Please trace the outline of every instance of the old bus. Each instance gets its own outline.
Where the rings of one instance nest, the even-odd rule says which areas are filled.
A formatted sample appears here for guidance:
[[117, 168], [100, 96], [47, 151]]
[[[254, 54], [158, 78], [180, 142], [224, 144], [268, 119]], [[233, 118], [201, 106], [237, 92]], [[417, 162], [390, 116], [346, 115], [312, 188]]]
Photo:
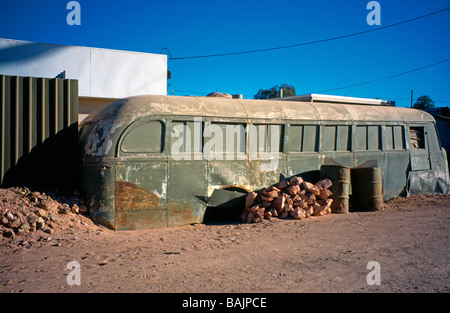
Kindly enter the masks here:
[[402, 195], [414, 195], [424, 193], [446, 193], [450, 191], [446, 151], [441, 147], [433, 117], [424, 111], [382, 105], [354, 103], [347, 99], [337, 101], [325, 97], [320, 101], [247, 100], [204, 97], [189, 97], [146, 95], [121, 99], [110, 103], [90, 114], [80, 125], [79, 138], [81, 161], [82, 185], [88, 201], [90, 214], [94, 221], [113, 229], [132, 229], [166, 227], [202, 222], [211, 196], [215, 190], [230, 190], [253, 191], [278, 182], [281, 175], [287, 177], [299, 175], [311, 181], [316, 180], [321, 166], [327, 159], [351, 168], [373, 159], [381, 169], [384, 199]]

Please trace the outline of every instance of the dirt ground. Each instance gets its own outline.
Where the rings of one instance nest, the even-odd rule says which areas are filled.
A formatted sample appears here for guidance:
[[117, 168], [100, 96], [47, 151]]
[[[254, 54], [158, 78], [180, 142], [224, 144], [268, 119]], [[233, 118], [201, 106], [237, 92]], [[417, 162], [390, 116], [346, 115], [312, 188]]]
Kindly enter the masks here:
[[[48, 232], [37, 230], [12, 238], [3, 237], [0, 241], [0, 293], [35, 292], [77, 293], [81, 292], [184, 293], [288, 293], [319, 292], [370, 293], [374, 292], [401, 293], [419, 292], [430, 293], [449, 293], [450, 253], [449, 240], [450, 194], [392, 199], [386, 202], [383, 211], [328, 215], [300, 220], [278, 219], [251, 224], [235, 222], [223, 224], [195, 224], [175, 228], [116, 232], [95, 226], [86, 215], [78, 213], [57, 214], [57, 226]], [[0, 203], [4, 212], [19, 207], [24, 210], [33, 208], [33, 204], [20, 205], [25, 195], [6, 189], [0, 189]], [[68, 285], [68, 278], [73, 276], [72, 267], [66, 268], [70, 261], [79, 262], [80, 285]], [[378, 261], [380, 285], [368, 285], [367, 278], [373, 278], [373, 267], [366, 268], [370, 261]]]

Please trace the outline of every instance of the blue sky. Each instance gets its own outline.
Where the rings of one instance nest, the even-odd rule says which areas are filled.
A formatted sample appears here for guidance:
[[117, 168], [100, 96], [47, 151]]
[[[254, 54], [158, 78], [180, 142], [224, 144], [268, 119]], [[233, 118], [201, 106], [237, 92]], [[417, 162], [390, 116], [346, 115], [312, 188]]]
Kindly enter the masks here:
[[[332, 1], [265, 1], [226, 0], [154, 1], [79, 0], [81, 7], [81, 25], [69, 26], [66, 21], [68, 0], [0, 0], [0, 38], [5, 38], [57, 44], [86, 46], [153, 53], [160, 53], [162, 48], [168, 48], [172, 57], [182, 57], [244, 51], [282, 46], [324, 39], [374, 29], [417, 17], [450, 7], [450, 0], [379, 0], [381, 25], [368, 25], [366, 18], [371, 10], [366, 9], [367, 0]], [[214, 91], [243, 94], [245, 98], [252, 98], [260, 88], [267, 88], [284, 83], [293, 84], [298, 94], [312, 93], [367, 82], [412, 70], [450, 58], [450, 10], [438, 14], [398, 26], [343, 39], [286, 49], [257, 53], [195, 59], [169, 60], [168, 67], [172, 74], [168, 91], [178, 95], [204, 95]], [[397, 77], [355, 87], [324, 92], [330, 94], [396, 100], [398, 106], [409, 106], [411, 88], [415, 98], [426, 93], [436, 102], [436, 106], [450, 106], [450, 61], [438, 65]]]

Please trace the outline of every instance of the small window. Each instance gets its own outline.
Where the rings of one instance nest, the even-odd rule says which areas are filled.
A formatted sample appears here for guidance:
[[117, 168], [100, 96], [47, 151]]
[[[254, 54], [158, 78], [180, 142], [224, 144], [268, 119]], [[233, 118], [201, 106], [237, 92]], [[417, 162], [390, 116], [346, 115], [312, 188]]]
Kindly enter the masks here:
[[122, 142], [121, 147], [121, 152], [134, 153], [158, 153], [162, 152], [164, 139], [163, 136], [163, 123], [159, 121], [149, 121], [138, 126], [132, 129], [125, 137]]
[[401, 126], [393, 126], [394, 140], [394, 145], [396, 150], [398, 150], [405, 149], [404, 132], [404, 128]]
[[306, 125], [304, 126], [303, 139], [303, 147], [302, 151], [305, 152], [318, 152], [319, 140], [318, 141], [319, 131], [319, 126], [311, 125]]
[[222, 123], [213, 122], [206, 125], [204, 131], [204, 153], [224, 153], [230, 154], [241, 153], [245, 153], [246, 149], [246, 132], [244, 124]]
[[289, 142], [289, 151], [294, 152], [318, 152], [318, 126], [314, 125], [290, 125]]
[[357, 126], [356, 131], [356, 138], [357, 150], [367, 150], [367, 126]]
[[201, 152], [202, 148], [202, 121], [173, 121], [172, 124], [171, 133], [170, 135], [172, 139], [171, 150], [171, 154], [182, 153]]
[[337, 140], [337, 144], [336, 151], [351, 151], [351, 127], [349, 126], [342, 125], [338, 126]]
[[425, 148], [424, 127], [410, 127], [410, 137], [411, 145], [412, 149], [425, 149]]
[[394, 150], [394, 130], [394, 126], [387, 126], [386, 125], [385, 130], [386, 149], [387, 150]]
[[323, 141], [323, 147], [324, 151], [336, 151], [336, 142], [337, 130], [337, 126], [325, 126], [324, 128]]
[[381, 150], [381, 145], [380, 126], [375, 126], [372, 125], [368, 126], [357, 126], [356, 131], [357, 150]]
[[381, 144], [380, 127], [378, 126], [368, 126], [368, 130], [367, 132], [368, 136], [367, 143], [368, 141], [368, 145], [367, 150], [381, 150]]
[[283, 125], [267, 124], [259, 124], [255, 125], [249, 125], [249, 151], [254, 153], [257, 152], [283, 152], [283, 147], [284, 129]]
[[404, 144], [404, 136], [403, 127], [401, 126], [396, 126], [398, 125], [392, 126], [389, 125], [385, 127], [386, 151], [387, 150], [400, 150], [405, 149]]
[[301, 152], [302, 150], [303, 129], [305, 127], [302, 125], [292, 125], [290, 126], [289, 137], [289, 151], [294, 152]]
[[324, 127], [323, 142], [323, 147], [324, 151], [350, 151], [350, 131], [349, 133], [350, 127], [343, 125], [330, 126], [328, 125]]

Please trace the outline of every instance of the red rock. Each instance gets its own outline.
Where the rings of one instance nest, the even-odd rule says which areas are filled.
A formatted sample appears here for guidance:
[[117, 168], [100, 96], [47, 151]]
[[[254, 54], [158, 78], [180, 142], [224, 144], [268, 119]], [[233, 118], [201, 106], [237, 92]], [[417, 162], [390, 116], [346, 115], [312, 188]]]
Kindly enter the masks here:
[[322, 189], [327, 189], [331, 187], [332, 185], [332, 183], [330, 179], [326, 178], [321, 180], [315, 184], [316, 186]]
[[290, 185], [300, 185], [303, 181], [303, 179], [301, 177], [297, 176], [293, 176], [290, 180], [290, 182], [289, 180]]
[[251, 192], [246, 196], [245, 207], [246, 208], [250, 208], [253, 204], [258, 194], [255, 192]]
[[285, 202], [286, 198], [282, 196], [275, 198], [273, 202], [273, 206], [276, 210], [279, 213], [283, 210], [285, 206]]
[[299, 191], [300, 193], [300, 186], [298, 185], [292, 185], [286, 188], [286, 189], [291, 196], [293, 196], [297, 194]]
[[320, 193], [320, 191], [319, 187], [315, 186], [315, 185], [305, 181], [300, 185], [309, 192], [315, 195], [319, 195]]

